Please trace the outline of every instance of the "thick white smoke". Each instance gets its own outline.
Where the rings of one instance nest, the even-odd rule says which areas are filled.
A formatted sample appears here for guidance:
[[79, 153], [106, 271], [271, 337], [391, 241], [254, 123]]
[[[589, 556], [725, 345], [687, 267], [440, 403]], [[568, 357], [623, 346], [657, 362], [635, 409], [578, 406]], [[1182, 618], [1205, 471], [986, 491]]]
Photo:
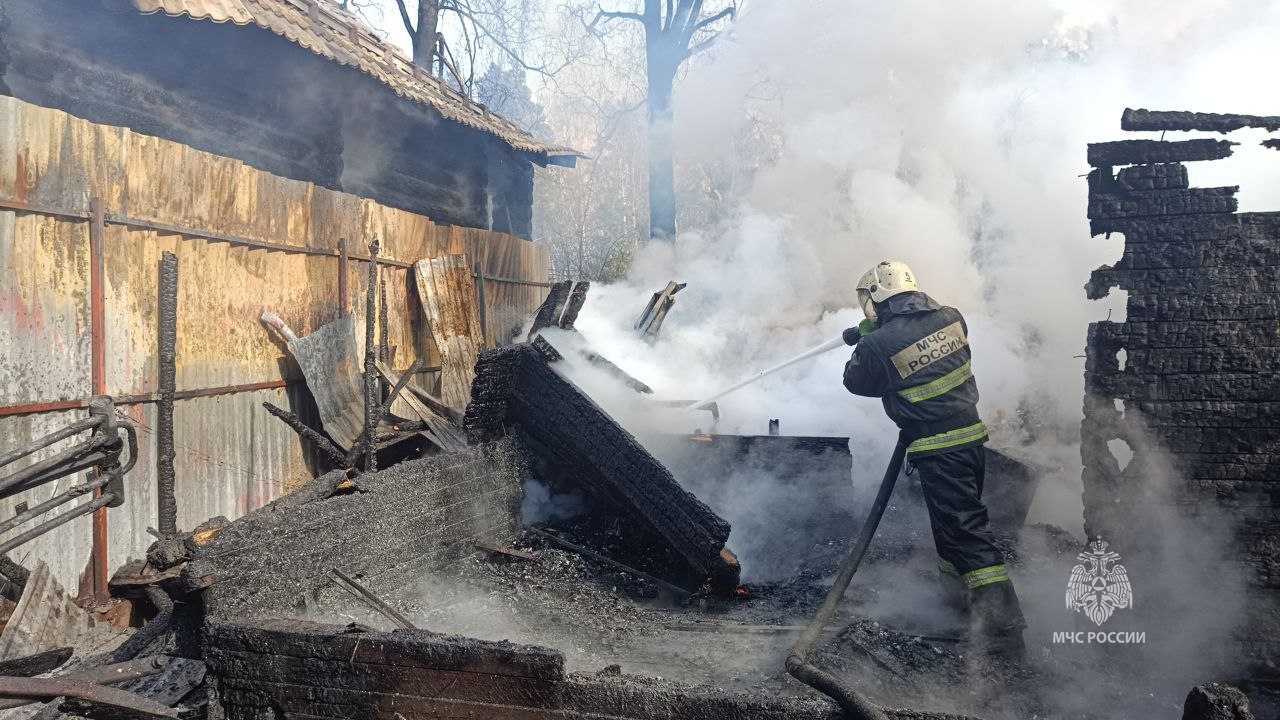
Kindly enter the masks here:
[[[678, 243], [643, 248], [626, 282], [595, 288], [578, 324], [594, 348], [668, 398], [694, 400], [832, 337], [862, 318], [853, 299], [853, 281], [881, 258], [912, 264], [924, 289], [941, 302], [959, 307], [969, 319], [984, 418], [995, 427], [996, 444], [1018, 444], [1068, 480], [1042, 485], [1031, 520], [1049, 520], [1081, 535], [1078, 440], [1086, 327], [1093, 320], [1124, 320], [1123, 292], [1103, 302], [1088, 302], [1082, 288], [1092, 269], [1120, 258], [1123, 238], [1091, 238], [1086, 217], [1085, 148], [1088, 142], [1143, 136], [1119, 131], [1124, 107], [1280, 114], [1280, 94], [1255, 78], [1257, 69], [1280, 67], [1280, 4], [1260, 1], [1151, 0], [834, 2], [795, 0], [750, 4], [710, 61], [695, 64], [679, 87], [676, 106], [680, 167], [734, 162], [738, 126], [746, 117], [780, 129], [778, 159], [757, 170], [719, 225], [682, 228]], [[855, 483], [875, 483], [895, 432], [875, 400], [852, 397], [839, 383], [846, 352], [837, 350], [748, 387], [720, 401], [722, 433], [765, 434], [768, 418], [781, 418], [783, 434], [846, 435], [853, 437]], [[1256, 147], [1257, 134], [1245, 134], [1235, 160], [1191, 165], [1192, 185], [1241, 185], [1242, 210], [1280, 210], [1277, 157]], [[636, 338], [630, 326], [650, 294], [672, 280], [687, 282], [656, 343]], [[706, 417], [690, 415], [636, 431], [708, 429]], [[1049, 585], [1023, 592], [1038, 602], [1060, 602], [1057, 568], [1045, 574]], [[1158, 621], [1182, 623], [1188, 641], [1223, 641], [1197, 632], [1193, 614]], [[1192, 659], [1169, 673], [1174, 687], [1203, 671]], [[1012, 420], [1028, 408], [1040, 430], [1029, 435]], [[630, 403], [603, 396], [605, 406]], [[1221, 632], [1221, 617], [1206, 628]]]

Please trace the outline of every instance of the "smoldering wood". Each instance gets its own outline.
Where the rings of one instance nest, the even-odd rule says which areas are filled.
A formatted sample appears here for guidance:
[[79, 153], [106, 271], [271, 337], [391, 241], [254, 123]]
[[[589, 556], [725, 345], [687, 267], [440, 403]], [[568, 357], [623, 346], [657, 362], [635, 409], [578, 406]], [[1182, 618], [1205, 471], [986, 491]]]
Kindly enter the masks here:
[[1121, 129], [1127, 131], [1213, 131], [1225, 133], [1244, 128], [1260, 128], [1272, 132], [1280, 130], [1280, 116], [1265, 116], [1178, 111], [1156, 111], [1126, 108], [1121, 117]]
[[688, 283], [678, 283], [670, 280], [664, 289], [654, 293], [650, 300], [634, 324], [634, 329], [641, 335], [645, 337], [656, 337], [660, 331], [662, 325], [674, 302], [674, 295], [686, 287]]
[[[648, 395], [653, 393], [653, 389], [638, 379], [626, 372], [609, 360], [595, 352], [578, 333], [565, 335], [557, 340], [562, 343], [569, 343], [574, 352], [590, 364], [603, 370], [629, 388], [639, 393]], [[558, 361], [564, 358], [563, 354], [547, 339], [540, 334], [532, 339], [531, 344], [537, 347], [549, 359]]]
[[376, 595], [336, 568], [331, 568], [330, 572], [338, 585], [355, 597], [403, 629], [417, 629], [414, 624]]
[[175, 586], [187, 592], [203, 590], [204, 608], [209, 619], [273, 615], [302, 604], [306, 596], [332, 586], [331, 568], [362, 577], [362, 583], [377, 593], [416, 582], [429, 571], [472, 553], [472, 536], [508, 538], [517, 536], [521, 481], [526, 474], [524, 452], [514, 438], [451, 453], [410, 460], [352, 479], [340, 471], [332, 472], [222, 528], [207, 544], [196, 550]]
[[[314, 711], [313, 696], [318, 691], [345, 715], [393, 720], [397, 714], [430, 717], [463, 713], [491, 714], [500, 706], [502, 717], [618, 720], [662, 717], [671, 720], [728, 720], [747, 717], [763, 720], [836, 720], [842, 715], [833, 704], [823, 699], [772, 696], [732, 692], [653, 679], [636, 682], [624, 676], [602, 677], [566, 673], [563, 655], [553, 650], [536, 646], [484, 641], [423, 631], [345, 632], [344, 628], [297, 621], [217, 623], [209, 628], [209, 666], [219, 689], [219, 699], [230, 720], [257, 719], [268, 705], [288, 714]], [[944, 715], [890, 712], [891, 717], [930, 720]]]
[[579, 281], [574, 284], [566, 301], [564, 309], [559, 319], [558, 325], [561, 329], [572, 330], [586, 300], [590, 287], [590, 281]]
[[1136, 164], [1173, 163], [1222, 159], [1231, 156], [1234, 143], [1226, 140], [1197, 139], [1184, 141], [1130, 140], [1090, 143], [1087, 152], [1087, 162], [1094, 167], [1105, 167]]
[[[661, 567], [640, 568], [684, 589], [697, 590], [706, 582], [722, 590], [737, 586], [738, 568], [721, 555], [729, 535], [730, 525], [677, 483], [671, 473], [595, 403], [554, 370], [554, 361], [530, 344], [487, 350], [478, 363], [471, 401], [463, 425], [472, 443], [486, 442], [505, 435], [510, 428], [529, 445], [539, 461], [533, 465], [534, 475], [550, 487], [564, 481], [579, 488], [598, 504], [602, 512], [620, 514], [638, 522], [644, 531], [629, 539], [639, 555], [668, 558]], [[655, 552], [647, 553], [642, 548], [656, 542]]]
[[570, 294], [573, 283], [570, 279], [554, 283], [549, 290], [548, 294], [535, 313], [530, 329], [526, 335], [526, 341], [532, 341], [545, 328], [558, 326], [558, 322], [563, 313]]

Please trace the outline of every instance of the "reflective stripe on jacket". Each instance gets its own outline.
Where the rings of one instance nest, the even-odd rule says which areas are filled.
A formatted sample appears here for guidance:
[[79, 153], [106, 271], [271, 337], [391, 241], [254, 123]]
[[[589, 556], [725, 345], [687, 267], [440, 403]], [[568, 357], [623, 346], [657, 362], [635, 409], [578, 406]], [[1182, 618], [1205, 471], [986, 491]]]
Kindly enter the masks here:
[[904, 431], [911, 442], [906, 451], [914, 458], [980, 445], [987, 439], [987, 432], [977, 413], [978, 392], [972, 369], [967, 325], [957, 309], [940, 305], [924, 293], [912, 292], [897, 295], [878, 305], [879, 323], [877, 329], [861, 338], [845, 368], [844, 385], [853, 394], [881, 398], [887, 415]]

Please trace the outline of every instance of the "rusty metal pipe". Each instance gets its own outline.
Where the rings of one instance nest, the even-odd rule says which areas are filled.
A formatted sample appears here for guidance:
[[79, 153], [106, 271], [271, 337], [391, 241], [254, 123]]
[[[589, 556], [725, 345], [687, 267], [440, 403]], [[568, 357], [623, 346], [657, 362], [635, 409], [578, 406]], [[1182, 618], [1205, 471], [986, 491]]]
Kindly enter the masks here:
[[0, 466], [6, 465], [12, 462], [86, 430], [94, 428], [101, 423], [101, 419], [92, 417], [44, 436], [23, 447], [12, 450], [0, 456]]
[[78, 517], [101, 510], [118, 498], [114, 493], [107, 492], [100, 495], [93, 500], [61, 514], [5, 542], [0, 545], [0, 554], [5, 553]]
[[147, 718], [179, 718], [177, 711], [150, 699], [116, 688], [64, 677], [44, 678], [24, 678], [0, 676], [0, 696], [17, 698], [48, 699], [60, 697], [75, 698], [129, 710], [134, 717]]
[[0, 497], [11, 493], [4, 493], [9, 489], [35, 477], [41, 476], [47, 473], [55, 472], [62, 466], [69, 463], [73, 463], [94, 453], [99, 446], [97, 439], [91, 439], [15, 472], [0, 479]]
[[[90, 291], [89, 295], [91, 348], [91, 394], [96, 397], [107, 395], [106, 374], [105, 305], [105, 211], [101, 197], [94, 195], [90, 202], [89, 243], [90, 265]], [[108, 528], [105, 504], [94, 514], [92, 527], [91, 582], [95, 598], [100, 603], [105, 603], [109, 597], [108, 576]]]
[[178, 290], [178, 262], [175, 254], [163, 252], [159, 271], [158, 384], [159, 399], [157, 407], [156, 440], [157, 503], [159, 532], [164, 538], [176, 535], [177, 508], [175, 486], [174, 398], [175, 393]]
[[19, 525], [80, 496], [93, 491], [106, 485], [109, 479], [105, 476], [100, 476], [92, 480], [70, 487], [65, 491], [10, 518], [0, 523], [0, 533], [6, 532]]
[[[124, 662], [112, 664], [59, 676], [60, 679], [103, 685], [117, 685], [157, 674], [169, 664], [169, 656], [157, 655]], [[2, 698], [0, 702], [0, 709], [10, 709], [25, 706], [37, 701], [18, 698]]]
[[96, 470], [113, 459], [115, 453], [104, 451], [97, 451], [79, 459], [69, 460], [71, 464], [61, 465], [53, 471], [22, 481], [0, 492], [0, 498], [9, 497], [58, 480], [69, 475], [86, 470]]

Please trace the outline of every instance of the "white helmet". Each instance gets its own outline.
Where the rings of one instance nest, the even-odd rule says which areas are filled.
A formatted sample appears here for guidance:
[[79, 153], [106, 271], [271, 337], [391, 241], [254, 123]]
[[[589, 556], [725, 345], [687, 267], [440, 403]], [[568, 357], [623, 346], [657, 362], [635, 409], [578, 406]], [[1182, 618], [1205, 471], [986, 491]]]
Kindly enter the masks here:
[[882, 261], [863, 275], [857, 286], [858, 299], [867, 318], [875, 320], [876, 316], [874, 305], [896, 295], [917, 290], [917, 285], [912, 272], [906, 264], [898, 261]]

